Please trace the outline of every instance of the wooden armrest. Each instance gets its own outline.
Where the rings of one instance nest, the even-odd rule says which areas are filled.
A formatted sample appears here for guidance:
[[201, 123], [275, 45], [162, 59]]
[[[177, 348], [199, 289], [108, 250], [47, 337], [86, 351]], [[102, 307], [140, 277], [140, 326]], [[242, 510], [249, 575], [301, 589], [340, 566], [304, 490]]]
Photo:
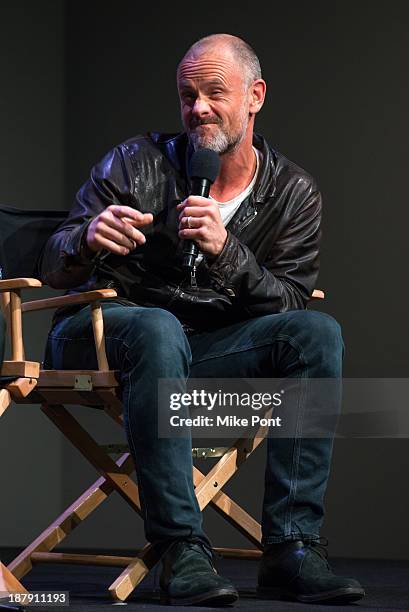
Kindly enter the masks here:
[[315, 289], [312, 294], [311, 298], [314, 299], [324, 299], [325, 297], [325, 293], [321, 290]]
[[80, 293], [73, 295], [68, 295], [26, 302], [21, 305], [22, 312], [26, 312], [47, 309], [57, 308], [66, 306], [91, 303], [100, 300], [117, 296], [117, 292], [113, 289], [101, 289], [97, 290]]
[[38, 279], [30, 278], [14, 278], [12, 279], [8, 279], [0, 280], [0, 292], [3, 292], [18, 289], [32, 287], [42, 287], [42, 283]]

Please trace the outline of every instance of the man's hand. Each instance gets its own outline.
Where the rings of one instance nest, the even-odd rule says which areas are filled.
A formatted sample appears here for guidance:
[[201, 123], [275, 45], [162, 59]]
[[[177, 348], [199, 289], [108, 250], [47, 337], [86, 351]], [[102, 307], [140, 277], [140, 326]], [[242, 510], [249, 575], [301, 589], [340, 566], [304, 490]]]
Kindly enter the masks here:
[[185, 240], [194, 240], [198, 246], [199, 250], [216, 258], [221, 252], [225, 244], [227, 236], [227, 232], [222, 221], [218, 204], [212, 200], [198, 196], [190, 196], [176, 207], [180, 211], [179, 220], [179, 237]]
[[153, 217], [151, 213], [142, 213], [128, 206], [110, 205], [105, 210], [92, 220], [88, 227], [86, 239], [86, 245], [93, 252], [97, 252], [103, 248], [117, 255], [128, 255], [130, 251], [146, 242], [145, 236], [137, 228], [152, 223]]

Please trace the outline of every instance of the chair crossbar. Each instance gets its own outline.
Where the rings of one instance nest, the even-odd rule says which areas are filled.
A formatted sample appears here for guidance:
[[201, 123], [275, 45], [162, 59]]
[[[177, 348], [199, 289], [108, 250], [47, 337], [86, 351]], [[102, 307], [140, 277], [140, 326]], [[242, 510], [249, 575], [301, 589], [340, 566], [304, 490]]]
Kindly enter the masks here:
[[62, 388], [68, 387], [74, 389], [78, 388], [78, 383], [82, 377], [88, 377], [91, 385], [91, 390], [96, 387], [101, 388], [111, 388], [119, 386], [118, 378], [120, 372], [112, 370], [105, 371], [93, 370], [40, 370], [38, 382], [38, 388], [44, 387], [49, 388], [55, 387]]
[[[8, 569], [19, 579], [23, 577], [32, 568], [31, 557], [32, 553], [50, 551], [58, 545], [100, 505], [114, 490], [113, 484], [104, 477], [100, 477], [86, 490], [60, 515], [28, 546], [8, 565]], [[131, 455], [127, 453], [117, 459], [116, 464], [125, 474], [131, 474], [134, 470], [134, 464]]]

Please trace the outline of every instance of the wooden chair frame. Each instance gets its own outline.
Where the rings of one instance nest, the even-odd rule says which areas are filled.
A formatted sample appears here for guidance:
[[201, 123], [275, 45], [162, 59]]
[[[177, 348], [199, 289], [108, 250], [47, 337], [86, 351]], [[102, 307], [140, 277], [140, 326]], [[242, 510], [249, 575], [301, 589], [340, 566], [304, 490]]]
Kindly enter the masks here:
[[[3, 362], [0, 375], [16, 378], [0, 390], [0, 416], [4, 413], [12, 400], [17, 403], [38, 403], [46, 415], [96, 469], [101, 476], [84, 492], [6, 567], [0, 561], [0, 593], [28, 593], [20, 581], [30, 570], [34, 563], [43, 562], [117, 566], [124, 569], [108, 589], [112, 598], [123, 602], [143, 579], [158, 560], [150, 544], [146, 544], [135, 557], [71, 554], [51, 552], [114, 491], [120, 494], [136, 513], [141, 514], [138, 486], [130, 476], [134, 470], [133, 460], [126, 445], [100, 446], [67, 410], [65, 404], [103, 408], [104, 412], [123, 428], [122, 405], [118, 396], [118, 373], [110, 370], [106, 355], [101, 300], [117, 296], [111, 288], [21, 303], [21, 289], [43, 286], [39, 280], [30, 278], [0, 280], [0, 302], [7, 321], [11, 345], [11, 359]], [[25, 360], [22, 317], [24, 313], [74, 304], [90, 304], [98, 366], [98, 370], [40, 370], [40, 363]], [[261, 528], [258, 522], [221, 490], [263, 440], [268, 430], [262, 427], [248, 438], [237, 439], [230, 447], [193, 449], [193, 457], [221, 457], [206, 475], [194, 466], [193, 476], [196, 494], [201, 511], [209, 504], [243, 535], [250, 541], [253, 549], [215, 548], [223, 555], [255, 558], [261, 555]], [[116, 462], [111, 458], [109, 452], [123, 450]], [[315, 290], [311, 298], [324, 298], [323, 291]]]

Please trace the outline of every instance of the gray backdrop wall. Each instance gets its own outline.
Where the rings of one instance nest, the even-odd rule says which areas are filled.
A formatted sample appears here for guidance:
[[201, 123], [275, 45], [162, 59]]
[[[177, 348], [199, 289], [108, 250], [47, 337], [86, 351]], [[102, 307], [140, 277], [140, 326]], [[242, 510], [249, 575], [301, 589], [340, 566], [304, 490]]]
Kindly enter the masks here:
[[[408, 105], [404, 62], [409, 5], [404, 1], [367, 3], [339, 2], [269, 2], [253, 11], [232, 2], [198, 12], [189, 2], [153, 3], [150, 8], [133, 1], [54, 1], [18, 2], [3, 11], [1, 64], [2, 68], [0, 202], [22, 207], [68, 208], [76, 191], [87, 177], [90, 167], [118, 142], [145, 130], [179, 131], [180, 123], [174, 72], [178, 61], [192, 41], [211, 32], [231, 32], [247, 39], [259, 54], [268, 87], [268, 98], [256, 126], [271, 144], [315, 176], [323, 192], [325, 209], [321, 272], [318, 285], [328, 293], [325, 304], [318, 306], [341, 321], [346, 346], [345, 375], [353, 377], [407, 377], [409, 358], [407, 314], [407, 151], [404, 133]], [[337, 440], [327, 498], [327, 516], [322, 533], [330, 539], [333, 556], [403, 558], [408, 555], [402, 541], [408, 509], [407, 487], [401, 478], [408, 466], [407, 439], [369, 439]], [[96, 476], [93, 470], [73, 451], [32, 407], [11, 407], [0, 422], [0, 461], [10, 469], [2, 477], [2, 492], [7, 491], [8, 504], [2, 506], [3, 521], [0, 530], [0, 545], [21, 545], [36, 534]], [[69, 538], [66, 546], [132, 548], [144, 543], [141, 525], [121, 500], [113, 498]], [[259, 517], [263, 490], [263, 451], [259, 451], [246, 465], [240, 477], [226, 488], [255, 515]], [[209, 511], [205, 519], [210, 538], [220, 546], [241, 545], [245, 542]], [[47, 320], [39, 319], [26, 326], [33, 358], [41, 353]], [[102, 442], [112, 438], [112, 427], [76, 410], [82, 422], [95, 426]], [[24, 498], [30, 500], [30, 521], [20, 502], [22, 478], [28, 478]], [[15, 445], [24, 446], [23, 458], [15, 458]], [[114, 439], [123, 440], [119, 429]]]
[[[1, 7], [0, 30], [0, 73], [1, 77], [0, 98], [0, 203], [25, 209], [63, 207], [65, 166], [64, 133], [64, 19], [62, 2], [49, 1], [36, 3], [17, 0]], [[60, 512], [63, 495], [62, 474], [64, 467], [60, 434], [46, 421], [38, 409], [30, 406], [11, 406], [0, 421], [0, 462], [1, 468], [0, 485], [1, 507], [0, 546], [16, 546], [26, 543]], [[37, 314], [25, 324], [29, 337], [27, 354], [34, 360], [42, 358], [44, 340], [44, 333], [49, 324], [49, 316]]]

